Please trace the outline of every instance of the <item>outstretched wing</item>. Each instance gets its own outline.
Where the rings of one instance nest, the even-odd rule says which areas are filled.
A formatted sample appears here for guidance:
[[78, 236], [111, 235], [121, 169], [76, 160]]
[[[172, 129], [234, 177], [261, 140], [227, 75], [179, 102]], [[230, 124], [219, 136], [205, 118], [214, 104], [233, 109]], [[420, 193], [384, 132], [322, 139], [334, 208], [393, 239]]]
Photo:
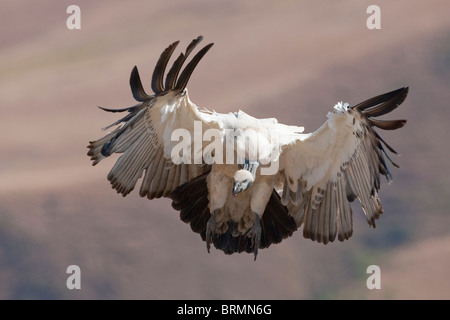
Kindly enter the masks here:
[[185, 88], [192, 73], [199, 62], [213, 44], [209, 44], [199, 51], [181, 72], [183, 65], [189, 55], [203, 38], [199, 36], [190, 43], [185, 52], [180, 54], [168, 72], [164, 83], [164, 75], [168, 62], [179, 42], [172, 43], [161, 55], [154, 70], [151, 85], [154, 95], [148, 95], [143, 88], [136, 65], [131, 71], [130, 84], [133, 96], [139, 103], [134, 106], [122, 109], [114, 109], [100, 108], [109, 112], [126, 112], [128, 114], [106, 128], [118, 127], [98, 140], [90, 142], [88, 154], [95, 165], [103, 159], [114, 153], [122, 153], [108, 175], [108, 179], [116, 190], [124, 196], [133, 190], [139, 178], [143, 176], [140, 192], [140, 196], [146, 196], [150, 199], [168, 196], [175, 188], [211, 169], [201, 161], [191, 165], [185, 161], [175, 165], [171, 158], [171, 152], [178, 141], [171, 138], [173, 133], [177, 128], [192, 135], [195, 121], [201, 121], [204, 130], [220, 127], [218, 122], [199, 110], [189, 99]]
[[407, 120], [380, 120], [375, 118], [391, 112], [405, 100], [409, 88], [403, 88], [375, 97], [352, 107], [347, 104], [337, 103], [334, 112], [329, 112], [327, 122], [315, 132], [301, 139], [284, 146], [280, 161], [281, 168], [284, 169], [284, 187], [282, 201], [296, 221], [298, 228], [303, 224], [303, 236], [322, 243], [334, 242], [336, 235], [341, 242], [352, 235], [352, 211], [349, 203], [358, 198], [361, 204], [369, 225], [375, 227], [375, 221], [383, 211], [377, 192], [380, 187], [380, 174], [386, 176], [390, 183], [391, 177], [385, 158], [398, 167], [389, 157], [385, 148], [394, 153], [394, 149], [387, 144], [376, 131], [374, 127], [386, 130], [393, 130], [403, 127]]

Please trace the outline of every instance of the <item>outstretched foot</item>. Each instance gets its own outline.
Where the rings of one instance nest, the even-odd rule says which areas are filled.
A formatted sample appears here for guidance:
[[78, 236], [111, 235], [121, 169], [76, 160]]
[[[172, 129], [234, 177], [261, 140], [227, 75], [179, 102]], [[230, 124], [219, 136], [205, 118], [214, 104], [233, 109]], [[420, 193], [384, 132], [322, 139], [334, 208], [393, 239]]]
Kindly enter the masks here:
[[206, 244], [208, 253], [210, 253], [210, 246], [212, 242], [213, 230], [215, 230], [216, 227], [215, 220], [218, 210], [215, 210], [211, 215], [207, 223], [206, 232]]
[[258, 214], [254, 213], [254, 224], [251, 230], [250, 231], [250, 235], [252, 240], [252, 244], [254, 249], [254, 262], [256, 259], [258, 254], [258, 250], [260, 246], [261, 238], [261, 233], [262, 229], [261, 227], [260, 218]]

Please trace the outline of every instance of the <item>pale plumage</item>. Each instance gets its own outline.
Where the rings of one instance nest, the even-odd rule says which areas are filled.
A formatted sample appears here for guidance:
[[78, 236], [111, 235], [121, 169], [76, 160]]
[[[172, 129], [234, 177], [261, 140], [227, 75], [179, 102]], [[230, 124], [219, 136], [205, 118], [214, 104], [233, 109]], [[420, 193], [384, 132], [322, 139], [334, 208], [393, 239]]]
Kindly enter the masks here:
[[393, 111], [406, 97], [409, 88], [402, 88], [370, 99], [354, 106], [339, 102], [327, 116], [328, 120], [315, 133], [303, 134], [303, 127], [282, 125], [275, 119], [256, 119], [242, 111], [224, 114], [199, 109], [188, 97], [186, 85], [195, 67], [213, 44], [208, 45], [199, 51], [181, 72], [183, 64], [203, 37], [197, 37], [175, 61], [164, 80], [165, 68], [178, 43], [174, 42], [162, 54], [155, 68], [152, 79], [153, 96], [144, 91], [136, 66], [132, 71], [130, 84], [134, 98], [141, 103], [125, 109], [103, 109], [110, 112], [127, 112], [127, 115], [107, 128], [118, 126], [99, 140], [90, 142], [88, 154], [95, 164], [114, 153], [122, 153], [108, 175], [112, 187], [125, 196], [133, 190], [140, 178], [142, 178], [139, 194], [149, 198], [170, 197], [173, 201], [173, 207], [180, 212], [181, 220], [190, 224], [193, 231], [200, 233], [209, 250], [211, 244], [227, 253], [240, 252], [253, 252], [256, 258], [259, 248], [265, 248], [289, 236], [302, 225], [304, 237], [326, 244], [331, 241], [348, 239], [352, 234], [352, 212], [349, 202], [359, 199], [369, 224], [375, 227], [375, 221], [383, 211], [377, 192], [380, 187], [380, 174], [392, 180], [385, 159], [390, 159], [384, 148], [396, 153], [377, 133], [374, 127], [386, 130], [398, 129], [405, 124], [405, 120], [386, 121], [374, 118]]

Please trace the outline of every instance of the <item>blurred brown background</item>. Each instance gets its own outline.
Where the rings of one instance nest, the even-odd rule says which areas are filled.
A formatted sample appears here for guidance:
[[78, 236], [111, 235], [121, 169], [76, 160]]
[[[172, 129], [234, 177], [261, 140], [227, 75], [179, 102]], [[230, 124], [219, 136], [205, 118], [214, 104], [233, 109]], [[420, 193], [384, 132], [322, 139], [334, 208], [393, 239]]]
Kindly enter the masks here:
[[[30, 2], [2, 0], [0, 14], [0, 120], [0, 299], [290, 299], [386, 299], [449, 299], [450, 239], [448, 144], [450, 59], [450, 4], [447, 0], [347, 1], [205, 1], [48, 1]], [[181, 40], [177, 53], [199, 34], [216, 44], [200, 63], [188, 86], [191, 98], [197, 105], [221, 112], [243, 110], [257, 117], [277, 117], [280, 122], [305, 126], [307, 132], [318, 129], [337, 100], [352, 103], [404, 86], [410, 86], [410, 94], [405, 103], [390, 118], [408, 118], [406, 128], [381, 134], [402, 155], [395, 158], [402, 169], [392, 168], [394, 184], [382, 184], [381, 197], [385, 211], [375, 229], [369, 229], [359, 205], [354, 207], [354, 235], [349, 241], [324, 245], [303, 239], [301, 230], [280, 244], [261, 251], [256, 262], [247, 254], [227, 256], [216, 250], [207, 255], [205, 243], [181, 221], [167, 199], [148, 201], [133, 193], [124, 199], [112, 190], [106, 176], [115, 159], [107, 159], [94, 168], [86, 155], [88, 142], [103, 135], [101, 128], [117, 119], [117, 115], [104, 113], [95, 106], [124, 107], [135, 104], [127, 83], [132, 67], [138, 65], [145, 87], [149, 93], [151, 73], [160, 53], [172, 41]], [[66, 268], [73, 263], [81, 267], [81, 290], [68, 290]], [[381, 290], [368, 290], [366, 268], [373, 263], [381, 267]], [[368, 30], [366, 7], [377, 3], [381, 9], [381, 30]], [[76, 3], [81, 9], [81, 30], [68, 30], [66, 7]]]

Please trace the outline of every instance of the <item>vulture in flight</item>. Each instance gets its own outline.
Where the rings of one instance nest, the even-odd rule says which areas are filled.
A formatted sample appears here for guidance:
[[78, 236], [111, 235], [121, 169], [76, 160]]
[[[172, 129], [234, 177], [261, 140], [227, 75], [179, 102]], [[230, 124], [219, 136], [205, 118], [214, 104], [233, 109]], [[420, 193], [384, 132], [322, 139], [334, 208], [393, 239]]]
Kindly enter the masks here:
[[406, 87], [382, 94], [355, 105], [339, 102], [327, 116], [327, 121], [316, 131], [305, 134], [302, 127], [281, 124], [275, 118], [257, 119], [241, 111], [224, 114], [199, 108], [190, 100], [186, 86], [194, 69], [213, 44], [206, 45], [185, 65], [186, 60], [204, 37], [200, 36], [191, 42], [184, 53], [180, 53], [166, 74], [166, 67], [179, 42], [174, 42], [163, 51], [154, 70], [151, 83], [152, 95], [147, 94], [142, 85], [137, 67], [133, 68], [130, 79], [131, 92], [137, 104], [128, 108], [116, 109], [100, 108], [106, 111], [125, 114], [122, 118], [104, 129], [114, 128], [102, 138], [90, 142], [88, 154], [95, 165], [105, 158], [115, 153], [121, 154], [107, 177], [114, 189], [124, 196], [130, 193], [142, 177], [139, 194], [150, 199], [164, 197], [170, 198], [174, 209], [180, 211], [181, 220], [190, 224], [193, 231], [200, 234], [210, 252], [211, 244], [228, 254], [239, 252], [253, 253], [256, 260], [258, 250], [280, 242], [302, 226], [304, 237], [325, 244], [336, 239], [343, 241], [351, 237], [353, 231], [351, 201], [359, 200], [369, 225], [375, 227], [375, 220], [384, 212], [377, 192], [380, 187], [380, 175], [384, 175], [390, 183], [391, 178], [386, 159], [397, 167], [386, 151], [397, 153], [374, 129], [393, 130], [404, 126], [407, 120], [381, 120], [377, 118], [395, 110], [406, 98], [408, 91]]

